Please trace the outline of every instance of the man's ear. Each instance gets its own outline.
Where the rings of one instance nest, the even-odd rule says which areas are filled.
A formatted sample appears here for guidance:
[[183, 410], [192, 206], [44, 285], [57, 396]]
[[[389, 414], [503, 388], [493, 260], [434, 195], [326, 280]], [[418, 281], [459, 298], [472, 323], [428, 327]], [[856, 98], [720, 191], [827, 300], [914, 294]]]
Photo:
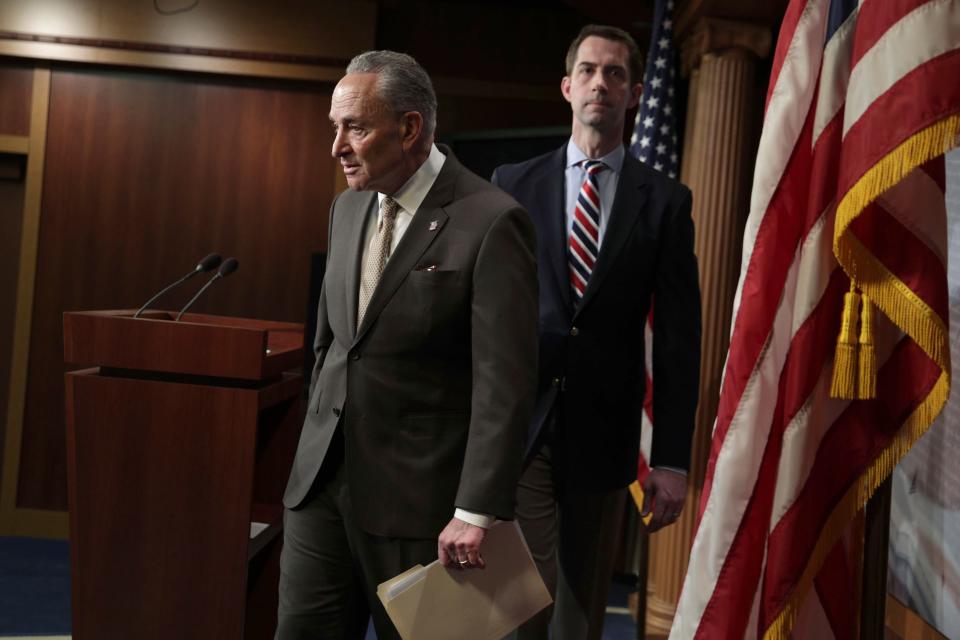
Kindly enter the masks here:
[[571, 102], [570, 91], [571, 81], [569, 76], [564, 76], [561, 81], [561, 85], [560, 86], [563, 97], [568, 101], [566, 102]]
[[422, 114], [416, 111], [412, 111], [401, 114], [399, 131], [402, 145], [405, 151], [409, 151], [416, 143], [423, 133], [424, 121]]
[[630, 109], [634, 107], [638, 104], [642, 94], [642, 84], [637, 82], [631, 89], [631, 96], [626, 109]]

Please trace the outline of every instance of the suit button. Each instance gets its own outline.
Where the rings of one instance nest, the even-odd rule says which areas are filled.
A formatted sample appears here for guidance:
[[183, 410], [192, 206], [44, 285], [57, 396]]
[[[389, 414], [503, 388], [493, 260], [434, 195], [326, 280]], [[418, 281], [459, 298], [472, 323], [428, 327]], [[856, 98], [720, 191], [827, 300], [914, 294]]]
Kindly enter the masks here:
[[349, 355], [349, 359], [355, 361], [360, 359], [360, 353], [356, 351], [352, 351]]
[[575, 326], [571, 328], [570, 332], [570, 336], [571, 336], [575, 337], [579, 335], [579, 329]]
[[339, 408], [334, 407], [332, 410], [333, 414], [338, 417], [341, 415], [341, 411]]

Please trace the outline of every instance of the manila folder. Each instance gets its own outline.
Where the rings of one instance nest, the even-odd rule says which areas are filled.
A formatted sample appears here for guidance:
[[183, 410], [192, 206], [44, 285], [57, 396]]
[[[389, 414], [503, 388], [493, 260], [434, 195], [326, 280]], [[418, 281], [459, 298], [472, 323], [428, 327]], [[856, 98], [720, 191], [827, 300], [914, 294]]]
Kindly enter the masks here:
[[378, 586], [377, 593], [403, 640], [438, 640], [442, 639], [483, 640], [498, 640], [553, 602], [532, 558], [516, 522], [497, 522], [488, 530], [482, 545], [482, 555], [486, 564], [486, 569], [448, 569], [436, 561], [424, 567], [419, 565]]

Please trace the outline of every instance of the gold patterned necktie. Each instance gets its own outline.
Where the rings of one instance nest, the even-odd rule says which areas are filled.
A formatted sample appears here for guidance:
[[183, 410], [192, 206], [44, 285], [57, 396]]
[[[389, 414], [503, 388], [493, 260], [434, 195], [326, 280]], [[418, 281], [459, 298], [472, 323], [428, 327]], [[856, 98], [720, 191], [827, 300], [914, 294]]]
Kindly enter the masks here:
[[359, 293], [357, 327], [361, 325], [370, 300], [390, 255], [391, 246], [399, 205], [396, 201], [389, 197], [384, 197], [380, 207], [382, 214], [373, 245], [369, 249], [362, 272]]

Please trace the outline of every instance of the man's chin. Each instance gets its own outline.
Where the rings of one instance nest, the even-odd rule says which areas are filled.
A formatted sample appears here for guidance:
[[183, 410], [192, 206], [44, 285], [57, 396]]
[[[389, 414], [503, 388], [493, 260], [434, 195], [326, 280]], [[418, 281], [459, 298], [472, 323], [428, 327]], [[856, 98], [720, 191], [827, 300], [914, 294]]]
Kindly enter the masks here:
[[361, 191], [365, 190], [367, 185], [367, 180], [363, 179], [358, 176], [345, 176], [348, 187], [352, 190], [357, 191]]
[[[605, 113], [599, 113], [595, 112], [593, 113], [583, 114], [580, 120], [582, 124], [598, 130], [604, 131], [611, 130], [620, 123], [617, 120], [611, 112]], [[623, 116], [621, 116], [621, 122]]]

